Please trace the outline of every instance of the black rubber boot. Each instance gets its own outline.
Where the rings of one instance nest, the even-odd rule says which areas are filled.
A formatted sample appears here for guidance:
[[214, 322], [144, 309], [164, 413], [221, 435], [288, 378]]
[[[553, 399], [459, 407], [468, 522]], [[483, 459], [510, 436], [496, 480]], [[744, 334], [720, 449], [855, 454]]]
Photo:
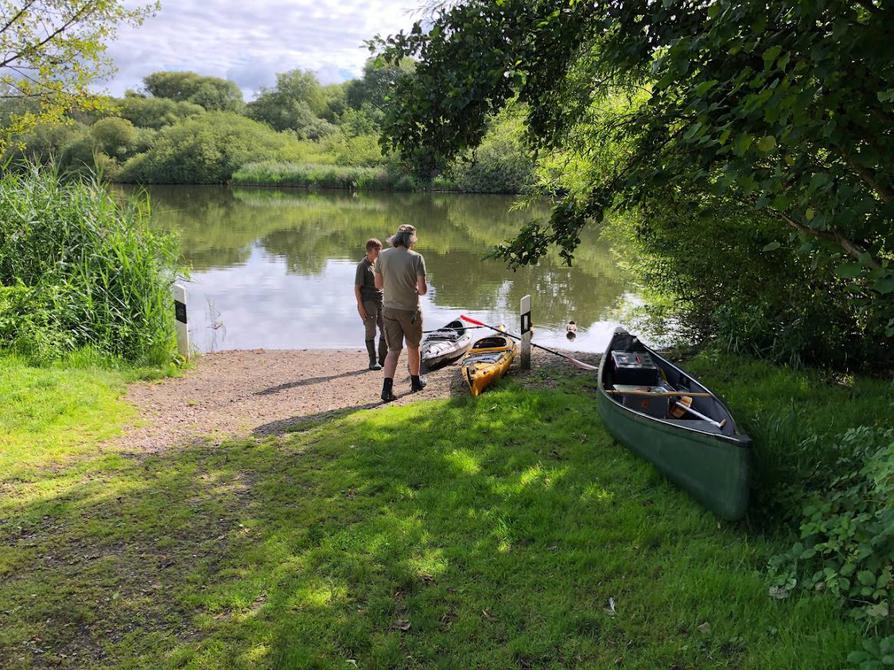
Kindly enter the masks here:
[[419, 392], [423, 390], [427, 384], [427, 382], [424, 376], [411, 375], [411, 392]]
[[380, 366], [384, 366], [386, 357], [388, 353], [388, 348], [387, 343], [384, 337], [380, 335], [378, 346], [378, 362]]
[[381, 398], [385, 403], [393, 401], [397, 399], [393, 392], [393, 378], [385, 378], [383, 383], [383, 387], [381, 395]]
[[366, 340], [366, 346], [369, 356], [369, 370], [381, 370], [382, 368], [381, 364], [376, 360], [375, 340]]

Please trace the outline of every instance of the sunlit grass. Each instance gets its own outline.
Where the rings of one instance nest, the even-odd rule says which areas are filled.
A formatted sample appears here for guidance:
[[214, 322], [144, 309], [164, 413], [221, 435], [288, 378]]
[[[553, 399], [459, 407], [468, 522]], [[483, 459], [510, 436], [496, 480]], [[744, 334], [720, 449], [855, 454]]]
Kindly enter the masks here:
[[[781, 546], [747, 524], [723, 524], [610, 438], [600, 424], [591, 393], [580, 381], [565, 380], [553, 391], [530, 391], [508, 382], [477, 400], [441, 401], [355, 414], [279, 437], [201, 445], [135, 458], [95, 446], [131, 416], [118, 399], [122, 379], [117, 373], [28, 369], [8, 360], [5, 394], [21, 394], [29, 403], [0, 403], [0, 423], [13, 431], [2, 457], [19, 471], [0, 470], [3, 495], [0, 544], [0, 667], [54, 664], [61, 667], [316, 668], [415, 668], [609, 667], [646, 668], [840, 668], [847, 653], [859, 644], [859, 632], [824, 595], [776, 601], [769, 598], [763, 573], [767, 558]], [[758, 456], [783, 448], [781, 433], [764, 420], [806, 392], [813, 401], [801, 409], [804, 422], [823, 427], [823, 396], [837, 402], [837, 387], [825, 387], [742, 363], [741, 383], [703, 358], [691, 366], [727, 395], [734, 411], [755, 434]], [[885, 388], [857, 379], [861, 402], [884, 399]], [[847, 409], [835, 420], [843, 424], [859, 418]]]

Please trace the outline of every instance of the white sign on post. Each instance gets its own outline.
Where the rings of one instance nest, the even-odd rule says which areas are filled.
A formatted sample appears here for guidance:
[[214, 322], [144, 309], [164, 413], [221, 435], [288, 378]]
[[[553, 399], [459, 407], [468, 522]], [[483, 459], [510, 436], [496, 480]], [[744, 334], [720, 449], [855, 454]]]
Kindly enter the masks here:
[[175, 307], [175, 324], [178, 348], [180, 355], [187, 359], [190, 357], [190, 349], [189, 336], [187, 322], [187, 292], [185, 287], [180, 284], [174, 284], [172, 289]]
[[532, 332], [531, 309], [531, 295], [525, 295], [520, 302], [520, 309], [521, 353], [521, 368], [527, 370], [531, 368], [531, 344]]

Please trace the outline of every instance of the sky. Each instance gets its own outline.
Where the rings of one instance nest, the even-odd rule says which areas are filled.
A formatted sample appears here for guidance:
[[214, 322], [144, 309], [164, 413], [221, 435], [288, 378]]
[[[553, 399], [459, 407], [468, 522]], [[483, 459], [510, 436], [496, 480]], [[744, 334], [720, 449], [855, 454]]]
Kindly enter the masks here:
[[[419, 16], [419, 0], [163, 0], [161, 10], [137, 28], [122, 27], [116, 40], [109, 44], [108, 51], [117, 68], [117, 73], [98, 87], [118, 97], [127, 89], [139, 89], [143, 76], [160, 70], [187, 70], [234, 80], [243, 90], [247, 100], [261, 87], [274, 85], [276, 73], [298, 68], [313, 70], [323, 83], [335, 83], [358, 76], [369, 53], [362, 43], [377, 34], [388, 35], [410, 27]], [[132, 7], [143, 4], [136, 0], [126, 0], [124, 5]]]

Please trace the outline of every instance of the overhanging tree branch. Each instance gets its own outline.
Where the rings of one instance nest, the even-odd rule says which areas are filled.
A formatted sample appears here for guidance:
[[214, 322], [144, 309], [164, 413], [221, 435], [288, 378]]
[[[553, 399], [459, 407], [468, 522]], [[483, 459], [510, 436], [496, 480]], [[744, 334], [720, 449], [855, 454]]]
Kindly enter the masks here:
[[806, 235], [819, 239], [835, 242], [850, 256], [865, 263], [874, 269], [881, 267], [881, 261], [860, 245], [847, 238], [837, 231], [833, 230], [817, 230], [798, 221], [785, 213], [771, 208], [773, 213], [784, 221], [791, 227]]

